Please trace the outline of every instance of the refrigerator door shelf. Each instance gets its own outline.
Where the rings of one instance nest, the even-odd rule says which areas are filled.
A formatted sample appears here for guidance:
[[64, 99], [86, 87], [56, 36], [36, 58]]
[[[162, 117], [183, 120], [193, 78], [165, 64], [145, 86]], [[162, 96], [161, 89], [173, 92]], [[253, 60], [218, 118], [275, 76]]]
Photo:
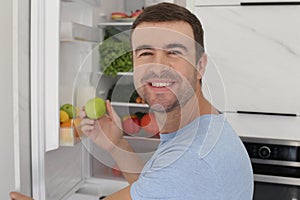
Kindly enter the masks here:
[[126, 181], [107, 179], [102, 179], [90, 178], [92, 179], [87, 179], [87, 180], [83, 185], [83, 186], [78, 189], [75, 194], [71, 195], [67, 200], [74, 200], [78, 199], [83, 200], [99, 200], [99, 197], [103, 196], [107, 196], [129, 185]]
[[75, 128], [67, 128], [63, 127], [65, 128], [60, 128], [59, 134], [60, 140], [60, 146], [73, 146], [79, 142], [80, 142], [80, 138], [76, 132]]
[[78, 194], [77, 193], [73, 195], [66, 200], [99, 200], [99, 197], [97, 196], [92, 195]]
[[101, 0], [62, 0], [62, 2], [70, 2], [70, 3], [74, 2], [85, 3], [95, 7], [97, 7], [101, 5]]
[[95, 28], [80, 24], [71, 22], [61, 22], [60, 27], [60, 41], [63, 42], [89, 42], [97, 44], [100, 42], [100, 30], [97, 28]]

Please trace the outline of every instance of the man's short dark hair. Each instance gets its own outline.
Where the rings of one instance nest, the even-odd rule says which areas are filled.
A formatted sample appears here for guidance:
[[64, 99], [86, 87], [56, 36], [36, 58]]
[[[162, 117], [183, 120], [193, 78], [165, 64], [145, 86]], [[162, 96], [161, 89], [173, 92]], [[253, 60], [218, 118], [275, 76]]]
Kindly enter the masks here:
[[196, 50], [196, 61], [198, 61], [201, 57], [204, 52], [204, 32], [201, 23], [197, 17], [187, 9], [178, 5], [170, 3], [160, 3], [145, 8], [144, 10], [137, 18], [134, 22], [132, 26], [132, 30], [133, 30], [140, 24], [144, 22], [159, 22], [178, 21], [182, 21], [186, 22], [190, 24], [192, 29], [193, 29], [194, 39], [196, 42], [195, 46]]

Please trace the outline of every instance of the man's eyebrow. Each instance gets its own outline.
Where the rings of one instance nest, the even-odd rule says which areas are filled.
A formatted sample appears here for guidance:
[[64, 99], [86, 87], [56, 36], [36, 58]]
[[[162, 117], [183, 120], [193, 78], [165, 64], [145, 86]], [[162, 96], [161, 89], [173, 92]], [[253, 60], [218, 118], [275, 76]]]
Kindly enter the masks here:
[[149, 45], [141, 45], [137, 47], [134, 49], [135, 54], [136, 53], [142, 50], [152, 50], [155, 48], [153, 46]]
[[[180, 48], [184, 50], [186, 52], [188, 52], [188, 48], [184, 45], [180, 43], [171, 43], [166, 45], [162, 48], [165, 49]], [[141, 45], [137, 47], [134, 50], [135, 53], [137, 53], [142, 50], [152, 50], [156, 48], [150, 45]]]
[[186, 52], [188, 52], [188, 48], [184, 45], [180, 43], [172, 43], [167, 45], [166, 44], [165, 49], [180, 48], [184, 50]]

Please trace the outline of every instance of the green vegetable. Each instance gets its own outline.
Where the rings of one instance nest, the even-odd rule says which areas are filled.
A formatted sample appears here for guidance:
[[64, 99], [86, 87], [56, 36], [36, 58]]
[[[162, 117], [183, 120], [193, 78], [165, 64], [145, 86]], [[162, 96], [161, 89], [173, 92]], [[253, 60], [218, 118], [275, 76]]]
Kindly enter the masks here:
[[129, 41], [129, 36], [126, 32], [117, 34], [118, 32], [119, 31], [113, 28], [107, 28], [106, 30], [106, 34], [105, 36], [106, 40], [104, 40], [102, 44], [99, 45], [100, 63], [101, 69], [104, 73], [105, 74], [109, 76], [115, 76], [119, 72], [125, 72], [132, 71], [133, 68], [132, 63], [132, 58], [131, 49]]

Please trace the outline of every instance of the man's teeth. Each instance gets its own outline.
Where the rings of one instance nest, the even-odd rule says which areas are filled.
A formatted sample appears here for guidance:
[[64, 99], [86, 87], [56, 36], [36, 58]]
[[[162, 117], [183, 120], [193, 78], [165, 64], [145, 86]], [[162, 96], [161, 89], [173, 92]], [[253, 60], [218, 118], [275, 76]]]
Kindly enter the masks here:
[[151, 83], [152, 86], [157, 87], [166, 87], [172, 84], [170, 83], [153, 83], [155, 82]]

